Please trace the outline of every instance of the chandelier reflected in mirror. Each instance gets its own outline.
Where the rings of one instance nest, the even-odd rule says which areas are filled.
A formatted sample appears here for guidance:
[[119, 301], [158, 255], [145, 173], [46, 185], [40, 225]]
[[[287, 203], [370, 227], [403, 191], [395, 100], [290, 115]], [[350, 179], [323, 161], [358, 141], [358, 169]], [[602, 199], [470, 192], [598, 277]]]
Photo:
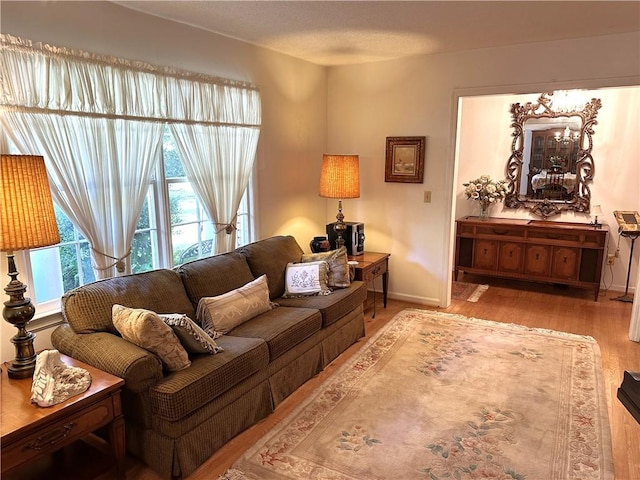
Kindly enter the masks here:
[[567, 126], [564, 130], [562, 134], [559, 131], [555, 133], [555, 138], [556, 142], [566, 145], [570, 143], [574, 143], [580, 140], [580, 131], [573, 131]]

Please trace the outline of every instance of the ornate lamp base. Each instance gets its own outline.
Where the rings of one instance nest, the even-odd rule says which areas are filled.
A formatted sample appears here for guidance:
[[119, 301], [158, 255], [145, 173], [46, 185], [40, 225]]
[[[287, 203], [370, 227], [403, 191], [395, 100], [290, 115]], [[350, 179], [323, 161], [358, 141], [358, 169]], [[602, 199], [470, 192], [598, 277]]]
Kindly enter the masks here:
[[15, 266], [14, 256], [12, 252], [7, 252], [8, 266], [8, 274], [11, 279], [10, 283], [4, 289], [9, 297], [8, 301], [4, 302], [3, 316], [6, 321], [18, 328], [18, 333], [10, 340], [15, 346], [16, 358], [9, 363], [8, 374], [10, 378], [30, 378], [35, 370], [36, 356], [33, 344], [36, 334], [26, 331], [26, 326], [35, 314], [35, 309], [30, 299], [23, 297], [27, 287], [17, 279], [18, 273]]
[[345, 245], [345, 241], [343, 236], [347, 229], [347, 226], [344, 222], [344, 216], [342, 212], [342, 202], [343, 201], [339, 200], [338, 210], [338, 214], [336, 216], [337, 221], [334, 225], [334, 230], [337, 236], [336, 241], [336, 249], [338, 249]]

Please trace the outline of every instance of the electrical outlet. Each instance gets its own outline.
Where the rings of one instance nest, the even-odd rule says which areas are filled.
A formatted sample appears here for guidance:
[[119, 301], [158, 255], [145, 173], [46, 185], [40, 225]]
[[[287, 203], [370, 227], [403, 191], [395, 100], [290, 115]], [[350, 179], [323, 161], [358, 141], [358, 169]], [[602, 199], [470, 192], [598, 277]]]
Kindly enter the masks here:
[[424, 191], [424, 203], [431, 203], [431, 191]]
[[608, 253], [607, 256], [607, 264], [609, 265], [613, 265], [615, 261], [616, 255], [615, 253]]

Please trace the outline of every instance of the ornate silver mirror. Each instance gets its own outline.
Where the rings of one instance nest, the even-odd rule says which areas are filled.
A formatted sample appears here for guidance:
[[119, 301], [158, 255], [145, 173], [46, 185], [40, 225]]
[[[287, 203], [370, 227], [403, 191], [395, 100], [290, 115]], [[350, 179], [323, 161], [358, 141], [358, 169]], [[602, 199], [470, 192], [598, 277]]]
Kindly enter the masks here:
[[546, 218], [568, 210], [588, 213], [590, 208], [590, 193], [589, 184], [593, 179], [595, 167], [591, 154], [593, 129], [601, 103], [600, 99], [594, 99], [576, 108], [570, 92], [542, 93], [536, 103], [529, 102], [523, 105], [516, 103], [511, 105], [513, 135], [512, 152], [507, 165], [507, 178], [509, 189], [505, 199], [505, 206], [509, 208], [527, 208], [534, 214]]

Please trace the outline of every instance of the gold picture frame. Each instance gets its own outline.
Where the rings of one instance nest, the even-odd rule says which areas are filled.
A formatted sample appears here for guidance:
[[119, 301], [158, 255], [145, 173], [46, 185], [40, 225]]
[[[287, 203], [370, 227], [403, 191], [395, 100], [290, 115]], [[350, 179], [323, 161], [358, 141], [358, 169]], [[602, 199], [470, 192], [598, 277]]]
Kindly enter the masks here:
[[425, 154], [426, 136], [412, 136], [410, 137], [386, 137], [385, 182], [414, 183], [423, 183]]
[[619, 211], [617, 210], [613, 212], [616, 220], [619, 226], [618, 230], [620, 233], [625, 232], [635, 232], [640, 231], [640, 213], [636, 211]]

